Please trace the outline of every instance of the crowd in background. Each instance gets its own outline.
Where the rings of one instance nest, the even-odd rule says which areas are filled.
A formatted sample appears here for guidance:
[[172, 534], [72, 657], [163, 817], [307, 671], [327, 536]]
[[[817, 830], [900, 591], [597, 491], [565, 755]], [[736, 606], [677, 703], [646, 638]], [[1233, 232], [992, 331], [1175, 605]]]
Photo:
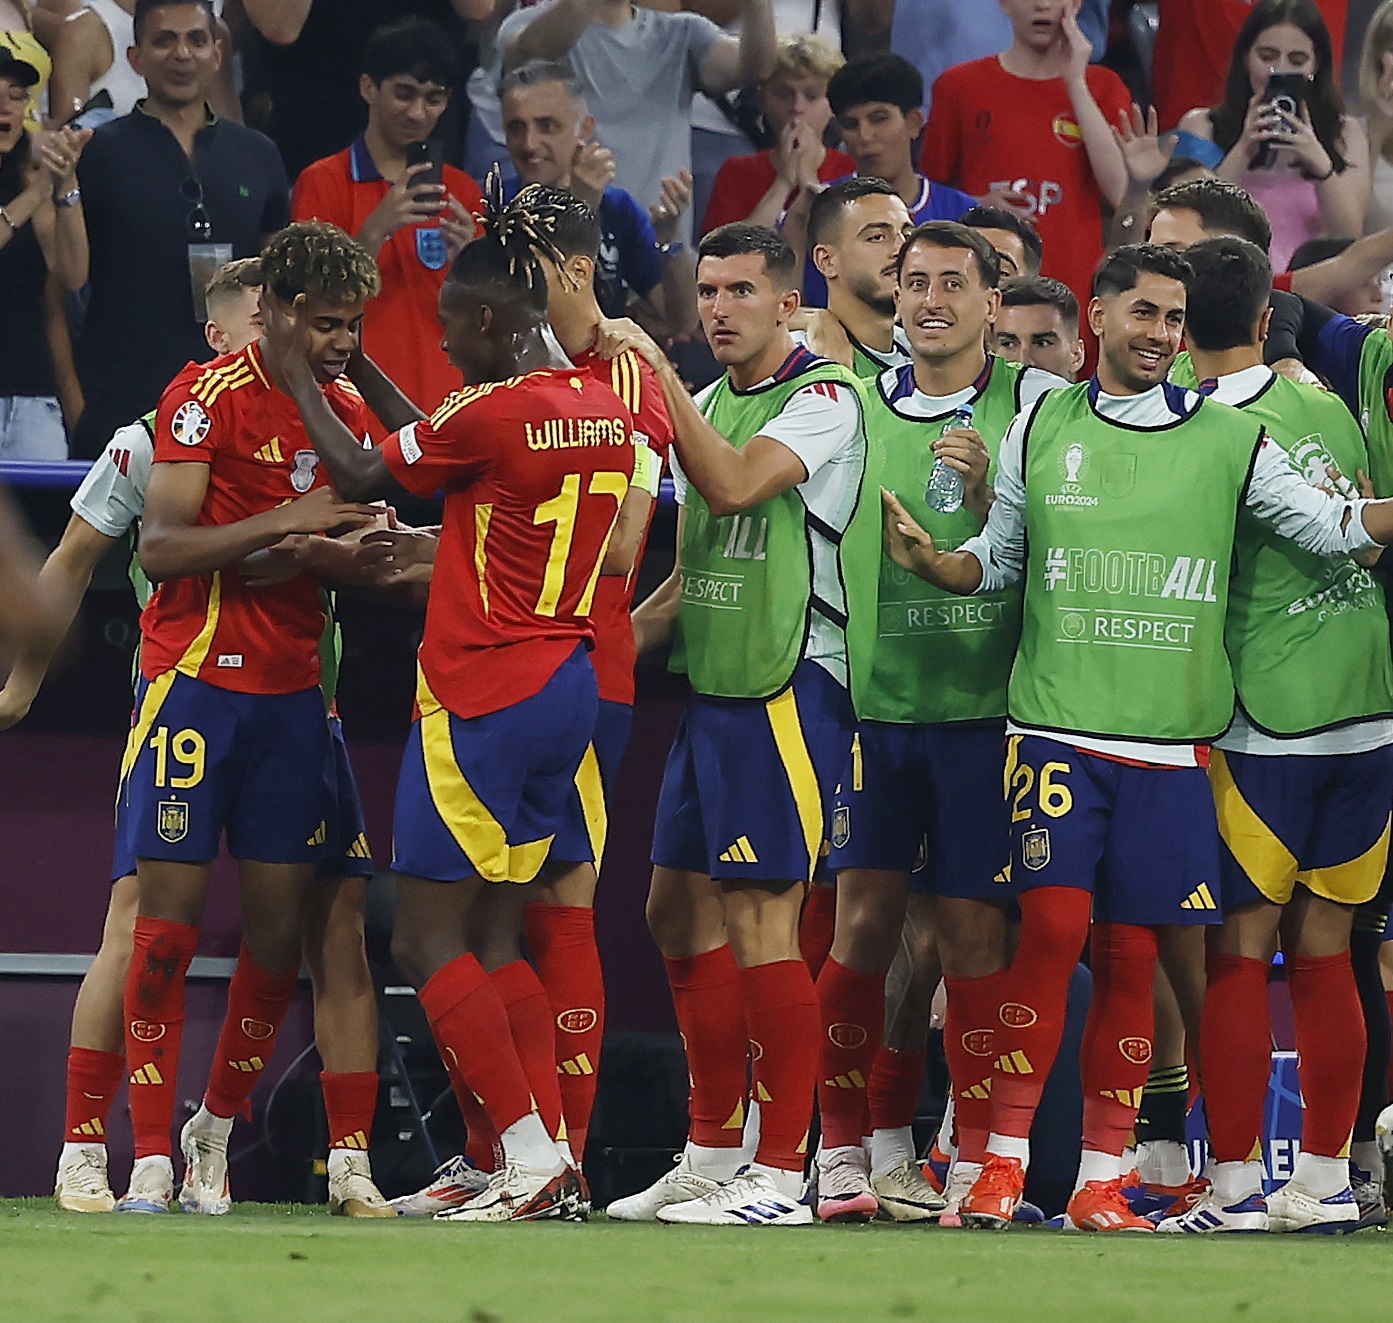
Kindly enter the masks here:
[[[693, 240], [721, 223], [749, 218], [803, 237], [809, 203], [826, 184], [853, 173], [888, 179], [917, 221], [956, 218], [981, 201], [1028, 221], [1044, 240], [1044, 270], [1082, 297], [1107, 237], [1133, 239], [1124, 226], [1157, 184], [1208, 172], [1245, 186], [1272, 219], [1274, 270], [1326, 262], [1393, 221], [1393, 7], [1340, 0], [1267, 2], [1271, 23], [1234, 48], [1252, 6], [1242, 0], [1000, 0], [704, 0], [636, 6], [627, 0], [499, 0], [219, 0], [215, 43], [134, 29], [135, 0], [0, 0], [0, 428], [0, 459], [93, 458], [117, 428], [148, 409], [184, 361], [207, 358], [200, 290], [219, 263], [250, 255], [291, 217], [331, 219], [368, 244], [383, 266], [384, 294], [368, 313], [367, 346], [410, 395], [430, 406], [454, 384], [436, 340], [434, 301], [450, 257], [471, 234], [483, 181], [496, 164], [508, 191], [534, 181], [571, 189], [602, 215], [600, 294], [605, 313], [634, 312], [700, 380], [705, 375], [692, 303]], [[1354, 312], [1385, 310], [1379, 247], [1342, 266], [1328, 300]], [[1264, 99], [1271, 74], [1309, 76], [1289, 123]], [[803, 302], [825, 303], [825, 283], [809, 260]]]

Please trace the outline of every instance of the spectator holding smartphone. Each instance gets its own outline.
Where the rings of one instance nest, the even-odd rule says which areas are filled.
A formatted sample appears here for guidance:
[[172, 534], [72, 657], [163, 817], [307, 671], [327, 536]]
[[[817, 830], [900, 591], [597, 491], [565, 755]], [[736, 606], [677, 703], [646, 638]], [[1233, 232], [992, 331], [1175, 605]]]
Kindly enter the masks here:
[[[1259, 0], [1238, 33], [1221, 102], [1189, 111], [1181, 120], [1182, 144], [1204, 139], [1212, 144], [1217, 175], [1246, 189], [1270, 216], [1273, 233], [1271, 256], [1274, 272], [1285, 270], [1294, 251], [1306, 240], [1320, 236], [1357, 236], [1363, 232], [1369, 189], [1368, 141], [1361, 123], [1343, 113], [1343, 101], [1336, 81], [1329, 29], [1313, 0]], [[1182, 146], [1189, 156], [1198, 151]]]
[[293, 219], [329, 221], [355, 236], [377, 259], [383, 288], [364, 313], [363, 349], [420, 407], [430, 407], [458, 386], [458, 376], [441, 348], [436, 312], [439, 290], [454, 256], [473, 237], [483, 201], [477, 183], [461, 170], [432, 161], [428, 140], [446, 109], [459, 73], [453, 47], [440, 27], [414, 17], [381, 28], [368, 39], [358, 86], [369, 111], [367, 129], [345, 150], [309, 165], [297, 180], [292, 200]]

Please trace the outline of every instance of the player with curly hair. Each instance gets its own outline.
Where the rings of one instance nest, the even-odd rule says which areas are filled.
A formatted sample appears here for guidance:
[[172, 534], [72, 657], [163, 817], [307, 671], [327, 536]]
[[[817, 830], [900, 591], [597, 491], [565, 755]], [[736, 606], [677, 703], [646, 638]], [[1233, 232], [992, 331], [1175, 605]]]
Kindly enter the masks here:
[[[327, 620], [319, 578], [306, 572], [273, 584], [259, 583], [245, 571], [244, 559], [292, 534], [314, 534], [370, 522], [376, 510], [343, 502], [329, 484], [260, 340], [175, 379], [160, 402], [139, 553], [144, 572], [158, 585], [142, 615], [141, 675], [119, 789], [121, 841], [136, 863], [140, 903], [123, 1008], [136, 1165], [118, 1211], [164, 1213], [174, 1192], [171, 1134], [183, 1023], [184, 984], [196, 946], [211, 867], [224, 835], [239, 868], [245, 932], [204, 1103], [180, 1134], [186, 1172], [179, 1204], [190, 1213], [228, 1212], [227, 1145], [230, 1130], [271, 1054], [299, 973], [305, 905], [337, 833], [331, 737], [320, 686], [320, 643]], [[316, 391], [360, 439], [367, 430], [367, 406], [340, 377], [358, 343], [364, 306], [380, 287], [375, 263], [356, 241], [328, 224], [295, 224], [273, 237], [262, 254], [263, 279], [276, 298], [303, 301]]]

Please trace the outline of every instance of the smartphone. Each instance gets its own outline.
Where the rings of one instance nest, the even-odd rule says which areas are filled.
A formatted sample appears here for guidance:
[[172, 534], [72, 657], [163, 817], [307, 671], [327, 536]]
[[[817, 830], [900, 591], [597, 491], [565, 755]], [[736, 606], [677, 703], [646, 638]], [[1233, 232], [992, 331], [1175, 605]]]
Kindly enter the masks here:
[[[1300, 119], [1305, 104], [1310, 81], [1309, 76], [1298, 73], [1270, 73], [1262, 98], [1263, 103], [1272, 105], [1292, 118]], [[1253, 168], [1261, 169], [1270, 167], [1276, 160], [1276, 147], [1270, 143], [1264, 143], [1254, 158]]]
[[442, 154], [437, 146], [427, 141], [408, 143], [404, 151], [407, 168], [426, 163], [430, 168], [413, 176], [412, 183], [415, 188], [426, 186], [440, 187], [442, 180]]
[[1263, 102], [1274, 106], [1289, 116], [1299, 119], [1306, 100], [1310, 80], [1306, 75], [1297, 73], [1273, 74], [1269, 76], [1263, 96]]

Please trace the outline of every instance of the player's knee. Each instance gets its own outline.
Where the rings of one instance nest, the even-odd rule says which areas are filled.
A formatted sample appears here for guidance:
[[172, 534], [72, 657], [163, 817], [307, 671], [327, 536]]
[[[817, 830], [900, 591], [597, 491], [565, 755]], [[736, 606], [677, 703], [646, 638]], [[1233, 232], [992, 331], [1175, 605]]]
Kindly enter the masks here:
[[695, 914], [692, 906], [684, 903], [684, 899], [669, 889], [655, 889], [651, 890], [646, 903], [645, 913], [650, 931], [662, 954], [670, 957], [683, 954], [692, 941], [695, 928]]
[[896, 917], [873, 905], [866, 904], [845, 908], [839, 907], [832, 951], [833, 957], [842, 966], [866, 973], [882, 973], [889, 969], [899, 943], [902, 925]]

